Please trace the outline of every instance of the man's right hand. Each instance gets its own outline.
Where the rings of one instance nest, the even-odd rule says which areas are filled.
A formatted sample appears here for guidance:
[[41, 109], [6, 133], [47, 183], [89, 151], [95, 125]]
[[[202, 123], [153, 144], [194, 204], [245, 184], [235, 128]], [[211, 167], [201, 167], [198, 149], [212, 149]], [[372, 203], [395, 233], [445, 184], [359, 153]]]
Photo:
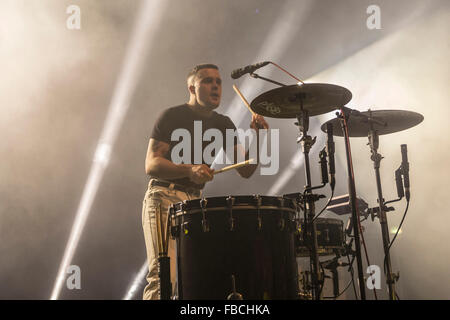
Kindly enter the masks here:
[[213, 174], [214, 170], [210, 168], [206, 165], [204, 164], [200, 164], [202, 165], [192, 165], [190, 169], [189, 175], [189, 179], [195, 183], [198, 184], [202, 184], [213, 179]]

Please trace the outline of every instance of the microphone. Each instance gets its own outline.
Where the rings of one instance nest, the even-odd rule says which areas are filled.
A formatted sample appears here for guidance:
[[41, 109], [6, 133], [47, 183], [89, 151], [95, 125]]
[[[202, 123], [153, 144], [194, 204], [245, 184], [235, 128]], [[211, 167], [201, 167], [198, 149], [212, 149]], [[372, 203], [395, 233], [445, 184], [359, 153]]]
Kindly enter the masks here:
[[334, 158], [335, 150], [335, 146], [333, 138], [333, 126], [331, 122], [327, 123], [327, 132], [328, 138], [326, 146], [327, 151], [329, 159], [329, 168], [330, 182], [330, 186], [334, 191], [335, 183], [335, 156]]
[[402, 179], [402, 169], [401, 167], [395, 171], [395, 178], [397, 190], [397, 192], [399, 199], [403, 198], [405, 195], [404, 193], [404, 189]]
[[244, 75], [244, 74], [251, 73], [252, 73], [258, 69], [265, 66], [271, 62], [269, 61], [264, 61], [266, 62], [262, 62], [251, 65], [246, 66], [242, 68], [236, 69], [232, 71], [231, 76], [233, 79], [237, 79]]
[[322, 184], [324, 185], [329, 182], [328, 178], [327, 159], [326, 160], [327, 154], [325, 148], [321, 150], [319, 154], [320, 161], [319, 162], [321, 166], [321, 170]]
[[402, 144], [401, 146], [402, 162], [401, 166], [402, 170], [404, 183], [406, 200], [409, 201], [410, 199], [410, 189], [409, 170], [409, 166], [407, 154], [407, 146], [406, 144]]

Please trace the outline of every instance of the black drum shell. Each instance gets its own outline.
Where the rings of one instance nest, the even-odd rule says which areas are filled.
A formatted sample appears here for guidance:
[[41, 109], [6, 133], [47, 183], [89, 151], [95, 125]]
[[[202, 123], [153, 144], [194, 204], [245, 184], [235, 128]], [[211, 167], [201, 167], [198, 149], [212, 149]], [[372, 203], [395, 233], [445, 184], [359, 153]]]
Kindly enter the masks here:
[[[294, 241], [295, 226], [294, 221], [295, 210], [292, 203], [282, 198], [262, 196], [258, 199], [253, 196], [234, 196], [232, 200], [228, 197], [207, 198], [202, 212], [199, 199], [176, 204], [172, 225], [177, 229], [177, 261], [179, 298], [191, 300], [208, 299], [225, 300], [232, 292], [231, 275], [235, 277], [236, 290], [245, 300], [280, 299], [296, 299], [298, 295], [298, 280]], [[204, 215], [209, 231], [205, 232], [203, 220]]]

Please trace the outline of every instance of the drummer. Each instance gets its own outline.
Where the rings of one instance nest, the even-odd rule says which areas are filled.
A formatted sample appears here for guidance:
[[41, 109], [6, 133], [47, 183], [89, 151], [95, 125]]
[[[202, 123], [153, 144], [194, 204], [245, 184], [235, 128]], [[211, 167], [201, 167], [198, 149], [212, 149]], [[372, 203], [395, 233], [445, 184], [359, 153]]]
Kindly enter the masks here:
[[[143, 203], [142, 221], [149, 267], [147, 278], [148, 283], [144, 290], [143, 299], [160, 299], [158, 268], [157, 262], [158, 250], [156, 231], [156, 213], [161, 211], [163, 224], [166, 223], [168, 208], [173, 203], [200, 198], [202, 190], [206, 182], [213, 180], [214, 171], [203, 160], [203, 151], [206, 145], [203, 141], [201, 153], [202, 164], [194, 164], [194, 152], [198, 151], [191, 142], [191, 163], [180, 163], [172, 158], [172, 149], [177, 143], [171, 140], [173, 131], [180, 128], [185, 129], [194, 137], [194, 121], [201, 121], [203, 132], [212, 128], [219, 129], [223, 137], [226, 137], [226, 129], [237, 129], [230, 118], [214, 111], [220, 104], [222, 89], [222, 83], [218, 67], [213, 64], [203, 64], [193, 67], [187, 77], [187, 85], [189, 93], [189, 101], [184, 104], [166, 109], [158, 118], [153, 128], [149, 142], [145, 163], [146, 173], [151, 177]], [[174, 240], [169, 240], [169, 256], [171, 260], [171, 283], [175, 285], [176, 273]], [[257, 131], [261, 128], [268, 129], [268, 124], [262, 116], [254, 114], [249, 127]], [[243, 178], [249, 178], [257, 168], [257, 164], [252, 164], [236, 169]], [[234, 148], [234, 153], [244, 153], [244, 148], [235, 141]], [[248, 160], [248, 151], [244, 157]], [[226, 146], [224, 138], [222, 146]], [[186, 155], [182, 155], [184, 160]]]

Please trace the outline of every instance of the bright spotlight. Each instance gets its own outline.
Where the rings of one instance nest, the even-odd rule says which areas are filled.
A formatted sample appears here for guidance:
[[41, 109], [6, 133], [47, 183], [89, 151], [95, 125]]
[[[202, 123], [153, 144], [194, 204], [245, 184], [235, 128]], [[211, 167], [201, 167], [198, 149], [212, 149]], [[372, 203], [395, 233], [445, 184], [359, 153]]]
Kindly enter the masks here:
[[146, 0], [142, 3], [127, 51], [122, 68], [110, 105], [109, 110], [94, 158], [93, 162], [77, 213], [58, 273], [50, 299], [54, 300], [58, 299], [60, 293], [63, 285], [67, 270], [72, 260], [82, 232], [104, 172], [110, 158], [111, 151], [124, 119], [133, 93], [142, 70], [146, 52], [150, 51], [152, 40], [155, 35], [165, 7], [168, 1], [160, 0]]
[[141, 267], [138, 273], [131, 284], [123, 300], [131, 300], [135, 295], [137, 291], [140, 287], [148, 271], [148, 264], [146, 260], [143, 265]]

